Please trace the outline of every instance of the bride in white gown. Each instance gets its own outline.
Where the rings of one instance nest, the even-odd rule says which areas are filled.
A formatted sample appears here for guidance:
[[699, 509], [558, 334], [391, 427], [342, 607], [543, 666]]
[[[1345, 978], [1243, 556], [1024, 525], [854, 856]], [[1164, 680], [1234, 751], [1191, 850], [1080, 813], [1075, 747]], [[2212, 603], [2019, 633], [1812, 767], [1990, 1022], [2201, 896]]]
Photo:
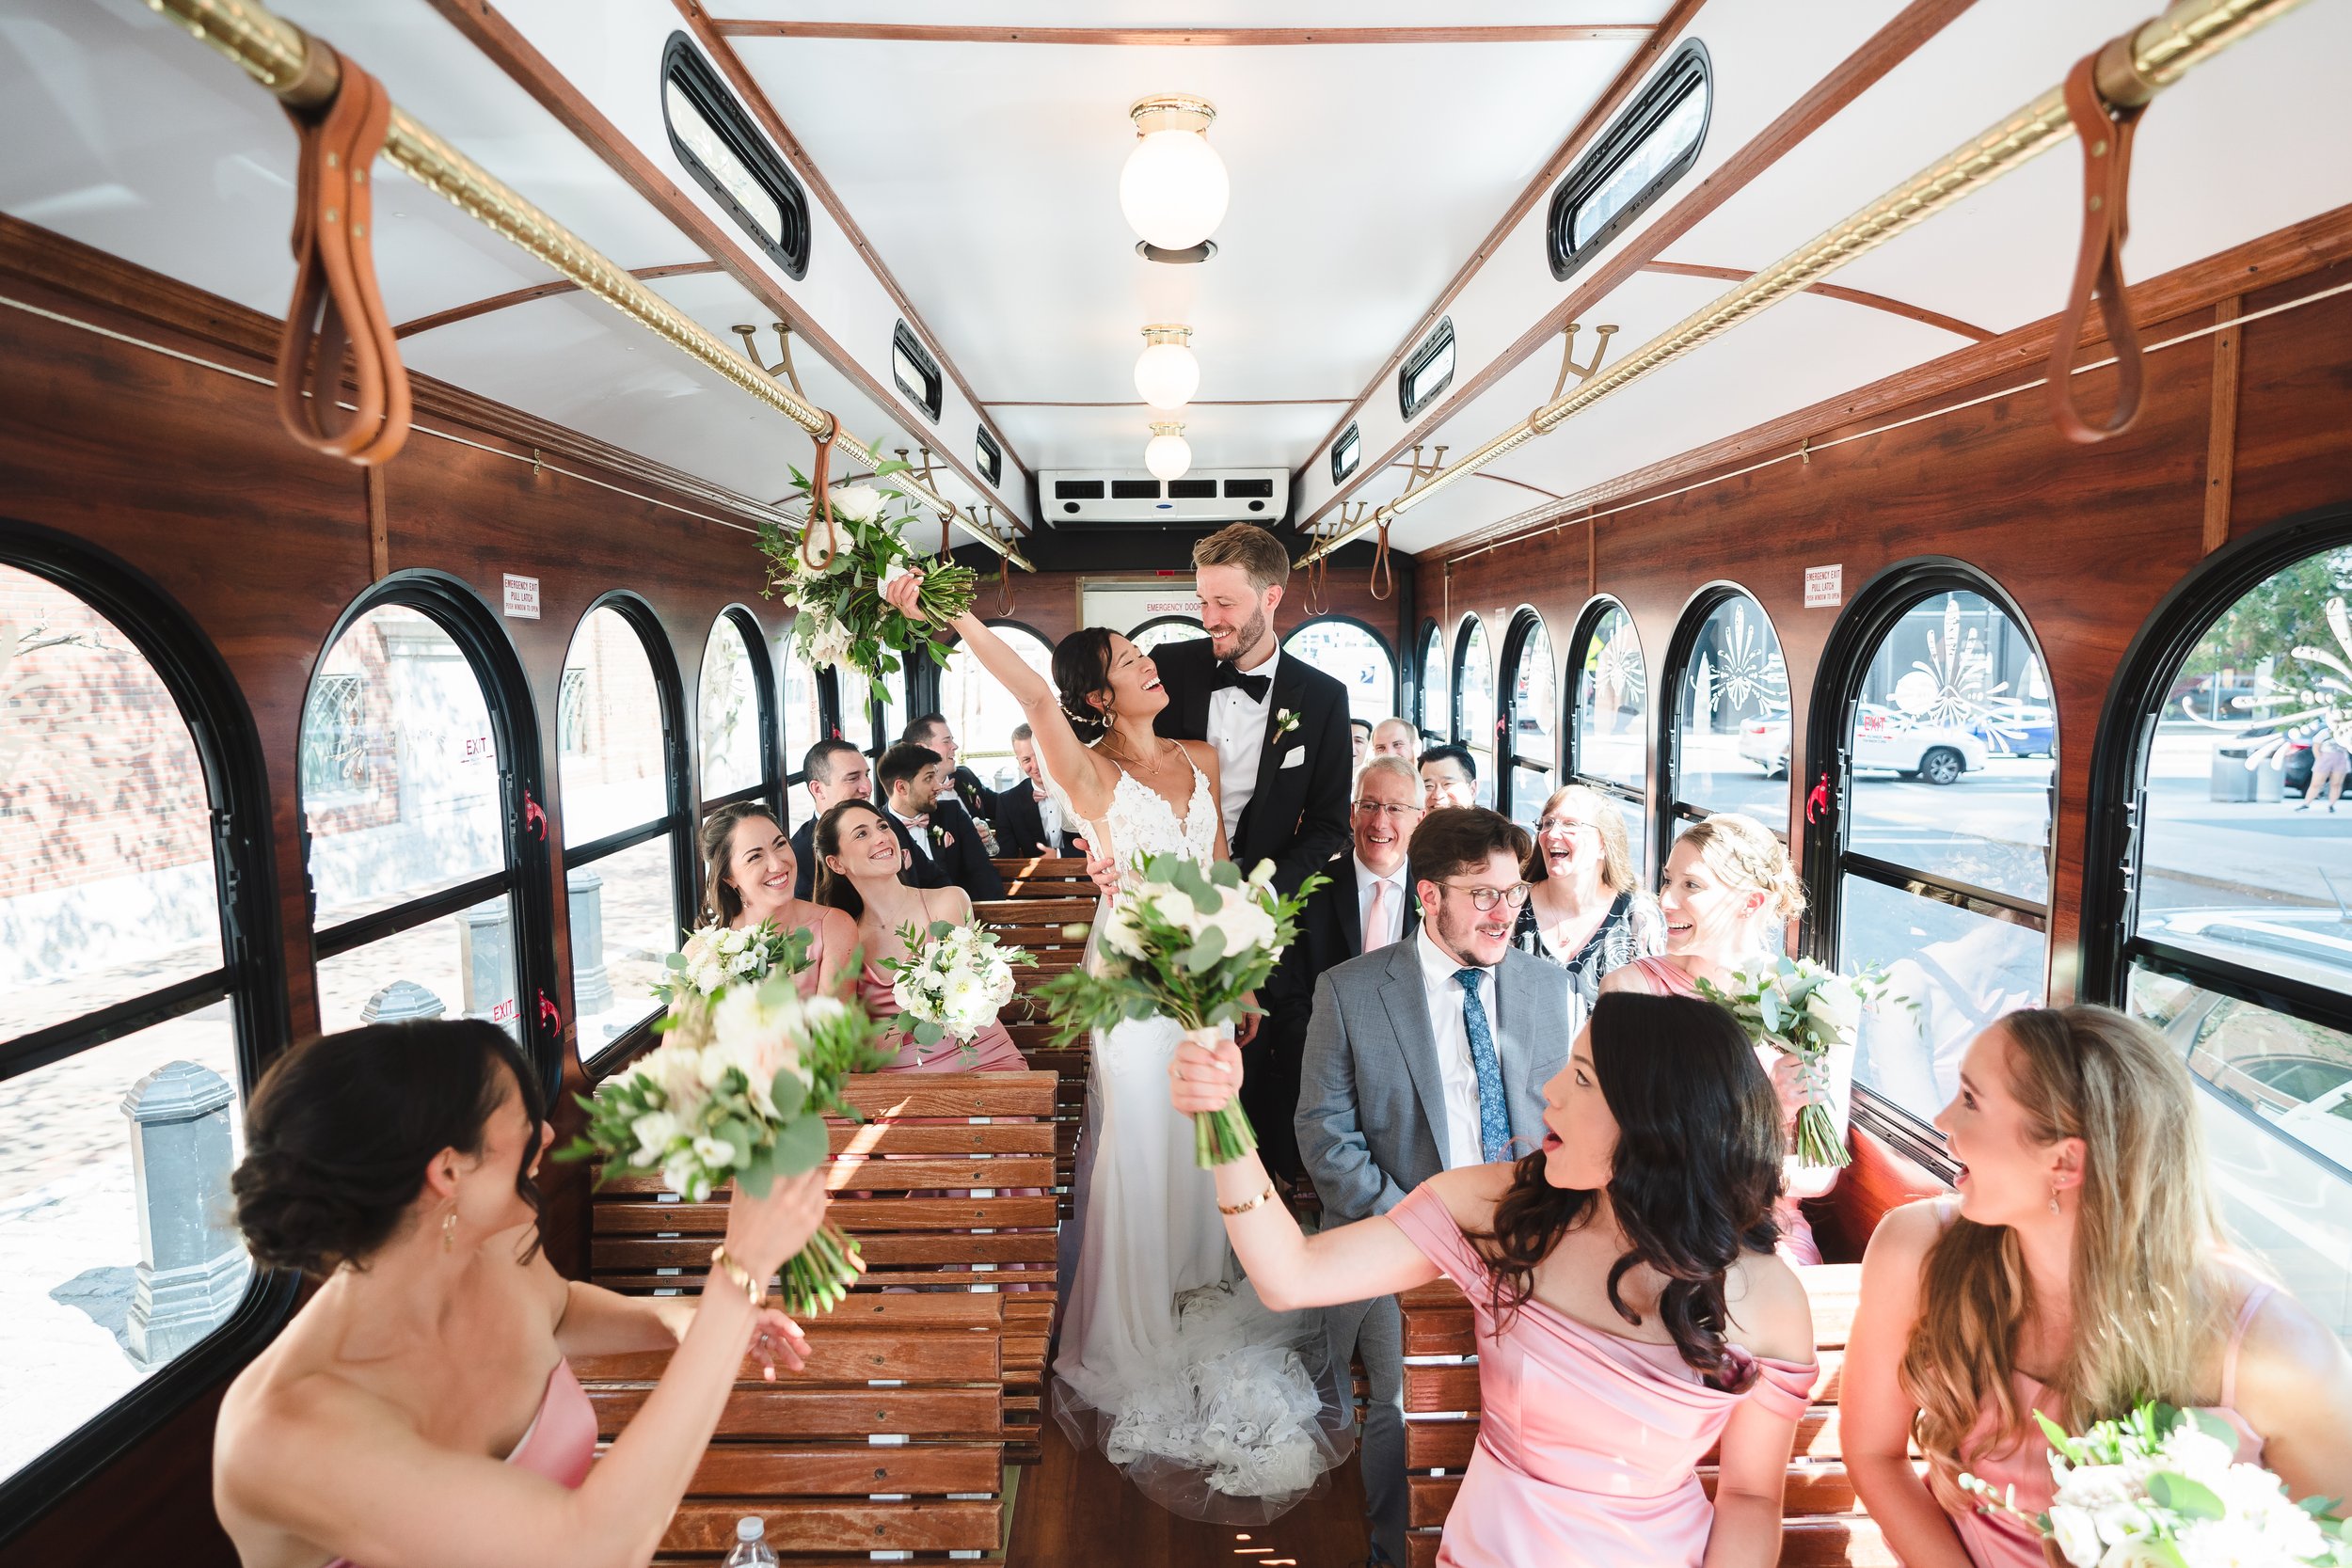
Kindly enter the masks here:
[[[1261, 1524], [1288, 1510], [1344, 1457], [1353, 1440], [1352, 1414], [1312, 1314], [1273, 1314], [1260, 1304], [1231, 1258], [1209, 1172], [1196, 1166], [1191, 1125], [1169, 1106], [1165, 1072], [1182, 1031], [1172, 1019], [1126, 1022], [1094, 1038], [1071, 1248], [1064, 1245], [1063, 1310], [1053, 1393], [1055, 1414], [1076, 1441], [1095, 1444], [1156, 1502], [1190, 1518]], [[1056, 691], [976, 616], [962, 615], [952, 629], [1025, 711], [1050, 786], [1121, 868], [1155, 854], [1179, 853], [1204, 863], [1228, 856], [1219, 813], [1216, 752], [1206, 743], [1157, 737], [1152, 721], [1168, 701], [1150, 659], [1119, 634], [1083, 627], [1056, 647]], [[894, 582], [885, 596], [912, 617], [920, 578]], [[1090, 746], [1078, 728], [1104, 731]]]

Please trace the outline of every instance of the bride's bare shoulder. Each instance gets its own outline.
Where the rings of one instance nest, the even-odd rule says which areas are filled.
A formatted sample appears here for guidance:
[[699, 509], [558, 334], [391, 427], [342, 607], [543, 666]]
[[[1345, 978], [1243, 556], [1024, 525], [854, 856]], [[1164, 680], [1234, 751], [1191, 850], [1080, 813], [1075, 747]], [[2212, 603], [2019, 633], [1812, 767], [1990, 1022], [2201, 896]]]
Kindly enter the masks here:
[[1219, 765], [1216, 752], [1210, 742], [1200, 739], [1181, 738], [1176, 742], [1184, 752], [1189, 760], [1215, 782], [1219, 772]]

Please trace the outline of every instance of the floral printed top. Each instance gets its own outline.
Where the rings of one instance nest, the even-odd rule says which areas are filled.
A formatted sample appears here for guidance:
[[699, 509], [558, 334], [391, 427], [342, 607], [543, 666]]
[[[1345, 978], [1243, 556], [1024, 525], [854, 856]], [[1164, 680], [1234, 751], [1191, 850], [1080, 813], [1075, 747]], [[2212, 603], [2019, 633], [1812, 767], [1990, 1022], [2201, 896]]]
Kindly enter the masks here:
[[1664, 928], [1661, 915], [1653, 897], [1637, 890], [1619, 893], [1608, 912], [1580, 950], [1566, 958], [1553, 951], [1541, 935], [1533, 899], [1523, 905], [1512, 938], [1514, 944], [1534, 955], [1565, 965], [1588, 1009], [1596, 1003], [1602, 976], [1638, 958], [1656, 956], [1663, 951]]

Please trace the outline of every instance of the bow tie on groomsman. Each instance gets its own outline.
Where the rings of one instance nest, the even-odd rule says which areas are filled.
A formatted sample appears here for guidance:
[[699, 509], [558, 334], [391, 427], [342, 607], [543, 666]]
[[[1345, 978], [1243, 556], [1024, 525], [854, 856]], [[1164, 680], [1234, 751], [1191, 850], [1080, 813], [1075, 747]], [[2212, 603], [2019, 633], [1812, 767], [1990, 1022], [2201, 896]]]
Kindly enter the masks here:
[[1266, 674], [1254, 675], [1242, 673], [1230, 663], [1219, 661], [1215, 667], [1210, 683], [1211, 689], [1237, 689], [1254, 704], [1264, 703], [1271, 684], [1271, 676]]

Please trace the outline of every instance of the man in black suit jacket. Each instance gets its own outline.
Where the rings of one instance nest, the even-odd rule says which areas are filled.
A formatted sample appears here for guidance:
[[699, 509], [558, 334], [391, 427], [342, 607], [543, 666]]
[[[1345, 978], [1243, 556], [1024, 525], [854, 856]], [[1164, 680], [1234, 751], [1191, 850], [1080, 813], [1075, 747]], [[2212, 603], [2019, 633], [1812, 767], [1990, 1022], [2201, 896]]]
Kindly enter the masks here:
[[901, 742], [884, 753], [876, 771], [884, 797], [886, 819], [892, 824], [909, 862], [900, 879], [916, 887], [960, 886], [975, 900], [1002, 898], [1005, 887], [969, 815], [944, 786], [945, 763], [938, 753], [928, 748]]
[[1301, 914], [1299, 938], [1285, 953], [1258, 998], [1267, 1016], [1246, 1055], [1242, 1101], [1260, 1138], [1260, 1151], [1271, 1174], [1296, 1181], [1305, 1172], [1295, 1128], [1300, 1087], [1300, 1067], [1317, 975], [1369, 950], [1412, 936], [1420, 923], [1406, 853], [1413, 832], [1423, 818], [1422, 788], [1411, 764], [1402, 757], [1371, 757], [1357, 781], [1352, 810], [1352, 850], [1334, 859], [1324, 873], [1331, 879], [1311, 895]]
[[815, 821], [827, 808], [844, 800], [871, 800], [872, 775], [868, 759], [853, 744], [834, 737], [813, 744], [804, 756], [802, 774], [813, 808], [810, 816], [792, 832], [791, 842], [797, 863], [795, 897], [811, 898], [818, 862], [813, 840]]
[[1206, 638], [1161, 646], [1151, 654], [1168, 699], [1154, 726], [1162, 736], [1207, 740], [1216, 749], [1222, 770], [1220, 808], [1233, 862], [1248, 870], [1264, 859], [1275, 862], [1274, 884], [1287, 896], [1347, 846], [1351, 754], [1346, 690], [1337, 679], [1282, 652], [1273, 624], [1291, 566], [1284, 546], [1261, 526], [1238, 522], [1200, 542], [1192, 552]]
[[[1006, 857], [1065, 856], [1078, 853], [1073, 843], [1075, 834], [1065, 821], [1058, 802], [1046, 793], [1037, 759], [1032, 727], [1024, 722], [1011, 732], [1011, 748], [1024, 778], [994, 796], [994, 822], [1000, 853]], [[1046, 819], [1049, 813], [1054, 817], [1050, 827]]]
[[929, 713], [909, 721], [900, 740], [926, 747], [942, 756], [949, 787], [968, 815], [980, 821], [993, 822], [995, 796], [971, 768], [958, 764], [958, 741], [943, 713]]

